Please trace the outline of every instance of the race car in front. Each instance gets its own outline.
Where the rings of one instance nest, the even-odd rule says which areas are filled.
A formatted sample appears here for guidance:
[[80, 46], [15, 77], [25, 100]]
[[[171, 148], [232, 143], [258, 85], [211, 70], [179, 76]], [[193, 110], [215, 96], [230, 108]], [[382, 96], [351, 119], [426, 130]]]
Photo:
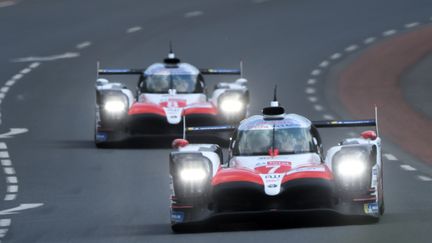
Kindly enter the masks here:
[[[170, 154], [171, 208], [171, 222], [173, 231], [193, 230], [196, 226], [210, 219], [228, 216], [259, 214], [283, 215], [324, 212], [337, 215], [353, 215], [375, 220], [384, 213], [383, 174], [381, 155], [381, 140], [373, 130], [365, 131], [357, 138], [344, 139], [340, 144], [330, 148], [324, 157], [318, 128], [366, 126], [376, 126], [376, 119], [365, 120], [311, 121], [300, 115], [284, 113], [284, 109], [276, 102], [272, 102], [272, 106], [263, 109], [263, 114], [244, 119], [235, 129], [229, 149], [229, 160], [224, 164], [220, 147], [214, 144], [190, 144], [184, 139], [174, 140], [173, 145], [178, 149]], [[189, 130], [198, 132], [216, 129], [230, 129], [226, 127], [203, 127], [189, 128]]]
[[[248, 114], [249, 93], [246, 80], [242, 76], [233, 82], [222, 82], [217, 84], [211, 96], [207, 96], [207, 90], [203, 75], [241, 75], [241, 69], [199, 69], [187, 63], [181, 62], [171, 50], [168, 56], [162, 63], [155, 63], [144, 69], [102, 69], [98, 68], [98, 76], [96, 84], [96, 109], [95, 142], [96, 146], [101, 147], [124, 141], [130, 138], [169, 137], [173, 138], [181, 136], [184, 131], [184, 126], [205, 126], [223, 124], [237, 124]], [[110, 82], [105, 78], [101, 78], [99, 75], [128, 75], [133, 74], [139, 76], [135, 94], [122, 83]]]

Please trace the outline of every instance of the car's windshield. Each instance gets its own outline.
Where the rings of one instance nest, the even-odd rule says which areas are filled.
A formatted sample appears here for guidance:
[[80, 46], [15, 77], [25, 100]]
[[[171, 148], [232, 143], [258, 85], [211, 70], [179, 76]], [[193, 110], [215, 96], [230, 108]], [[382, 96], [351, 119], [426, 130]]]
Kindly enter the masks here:
[[237, 141], [234, 148], [234, 154], [241, 156], [242, 155], [268, 155], [271, 148], [279, 150], [279, 154], [292, 154], [314, 152], [313, 140], [309, 128], [286, 128], [270, 127], [265, 129], [241, 130], [238, 132]]
[[197, 75], [183, 74], [157, 74], [155, 75], [150, 75], [146, 77], [145, 84], [145, 88], [144, 92], [149, 93], [166, 93], [170, 89], [175, 89], [179, 93], [191, 93], [196, 92]]

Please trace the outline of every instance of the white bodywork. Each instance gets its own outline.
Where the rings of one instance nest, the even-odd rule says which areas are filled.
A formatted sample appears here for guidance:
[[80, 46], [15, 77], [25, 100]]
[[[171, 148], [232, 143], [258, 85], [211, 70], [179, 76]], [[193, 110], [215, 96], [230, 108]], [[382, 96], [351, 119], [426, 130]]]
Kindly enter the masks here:
[[247, 91], [247, 80], [243, 78], [239, 78], [241, 79], [238, 79], [234, 82], [229, 83], [227, 82], [222, 82], [218, 84], [216, 89], [214, 91], [211, 98], [211, 102], [216, 106], [218, 106], [218, 100], [221, 95], [229, 90], [238, 91]]

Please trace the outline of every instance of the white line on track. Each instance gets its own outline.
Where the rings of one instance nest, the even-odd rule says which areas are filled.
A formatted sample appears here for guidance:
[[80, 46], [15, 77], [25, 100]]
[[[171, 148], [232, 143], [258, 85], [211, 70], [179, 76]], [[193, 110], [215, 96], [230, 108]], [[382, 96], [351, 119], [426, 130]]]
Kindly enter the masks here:
[[15, 173], [15, 171], [13, 167], [3, 167], [4, 173], [7, 175], [14, 175]]
[[354, 51], [358, 49], [358, 46], [356, 45], [352, 45], [345, 48], [346, 53], [347, 52], [351, 52]]
[[316, 76], [320, 75], [321, 74], [321, 70], [320, 69], [316, 69], [312, 71], [311, 74], [311, 75]]
[[323, 106], [319, 105], [314, 105], [314, 109], [318, 111], [322, 111], [324, 109]]
[[14, 80], [10, 80], [6, 82], [5, 85], [6, 86], [13, 86], [14, 85], [16, 81]]
[[17, 80], [21, 79], [23, 76], [23, 74], [18, 74], [14, 75], [11, 79], [16, 81]]
[[11, 166], [12, 164], [11, 160], [5, 159], [7, 160], [1, 160], [2, 167], [3, 166]]
[[421, 23], [416, 22], [412, 22], [412, 23], [405, 24], [404, 27], [407, 28], [412, 28], [417, 26]]
[[398, 159], [397, 157], [392, 154], [388, 153], [386, 153], [382, 155], [388, 160], [391, 161], [397, 161]]
[[136, 32], [142, 30], [142, 27], [138, 26], [133, 26], [135, 27], [131, 27], [126, 30], [126, 34], [127, 32], [128, 34]]
[[[6, 234], [8, 231], [8, 229], [6, 228], [4, 229], [0, 229], [0, 238], [3, 238]], [[1, 243], [1, 240], [0, 242]]]
[[317, 102], [318, 98], [314, 96], [310, 96], [309, 95], [308, 100], [313, 103], [316, 102]]
[[0, 92], [5, 93], [7, 93], [9, 91], [9, 87], [2, 87], [0, 90]]
[[7, 187], [7, 192], [10, 193], [17, 193], [18, 191], [18, 185], [10, 185], [8, 186]]
[[39, 67], [37, 66], [40, 66], [40, 62], [35, 62], [31, 64], [30, 63], [29, 68], [33, 68], [32, 69]]
[[416, 177], [419, 177], [417, 178], [423, 181], [428, 181], [426, 182], [432, 181], [432, 178], [431, 178], [427, 176], [420, 175]]
[[11, 201], [16, 199], [16, 194], [6, 194], [4, 198], [4, 201]]
[[330, 64], [330, 62], [326, 60], [322, 61], [319, 65], [319, 67], [325, 68], [326, 67]]
[[184, 17], [187, 18], [192, 18], [200, 16], [202, 16], [204, 13], [205, 12], [198, 10], [194, 11], [191, 11], [184, 14]]
[[385, 31], [381, 34], [384, 36], [389, 36], [393, 35], [397, 33], [397, 31], [393, 29]]
[[45, 57], [39, 56], [33, 56], [18, 58], [13, 59], [12, 62], [32, 62], [51, 61], [55, 61], [61, 59], [63, 59], [76, 58], [80, 56], [80, 53], [74, 52], [67, 52], [65, 53], [56, 55], [48, 56], [43, 56]]
[[335, 118], [335, 117], [329, 114], [324, 114], [323, 117], [323, 119], [328, 120], [334, 120]]
[[305, 93], [309, 94], [313, 94], [317, 91], [313, 88], [309, 88], [311, 87], [305, 89]]
[[11, 0], [7, 0], [9, 1], [4, 1], [0, 2], [0, 8], [4, 7], [8, 7], [16, 4], [16, 2]]
[[25, 68], [21, 70], [20, 73], [21, 74], [26, 74], [30, 72], [32, 70], [29, 68]]
[[19, 183], [18, 182], [18, 180], [16, 176], [8, 176], [6, 179], [8, 183], [13, 184]]
[[80, 43], [76, 45], [76, 48], [79, 49], [83, 49], [89, 47], [92, 43], [90, 41], [86, 41], [81, 43]]
[[0, 227], [6, 227], [10, 226], [11, 222], [11, 219], [0, 219]]
[[316, 79], [312, 79], [312, 78], [308, 80], [307, 83], [308, 85], [312, 85], [316, 83]]
[[335, 53], [331, 55], [330, 58], [330, 59], [334, 60], [339, 59], [342, 55], [339, 53]]
[[417, 169], [409, 165], [404, 164], [402, 165], [399, 166], [404, 170], [409, 171], [416, 171]]
[[9, 153], [6, 151], [0, 151], [0, 158], [4, 158], [2, 159], [6, 158], [9, 158]]
[[373, 43], [376, 39], [375, 37], [370, 37], [368, 39], [367, 37], [364, 41], [363, 40], [364, 44], [369, 44]]
[[7, 149], [7, 147], [6, 143], [2, 142], [0, 142], [0, 149]]

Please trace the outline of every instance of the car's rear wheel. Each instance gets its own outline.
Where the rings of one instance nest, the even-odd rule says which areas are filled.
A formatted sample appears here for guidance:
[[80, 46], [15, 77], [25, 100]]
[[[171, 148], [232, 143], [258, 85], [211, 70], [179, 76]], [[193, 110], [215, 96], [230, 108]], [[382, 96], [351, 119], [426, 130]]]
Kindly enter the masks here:
[[383, 215], [385, 211], [384, 197], [383, 180], [383, 176], [381, 171], [381, 175], [379, 185], [379, 211], [380, 215]]

